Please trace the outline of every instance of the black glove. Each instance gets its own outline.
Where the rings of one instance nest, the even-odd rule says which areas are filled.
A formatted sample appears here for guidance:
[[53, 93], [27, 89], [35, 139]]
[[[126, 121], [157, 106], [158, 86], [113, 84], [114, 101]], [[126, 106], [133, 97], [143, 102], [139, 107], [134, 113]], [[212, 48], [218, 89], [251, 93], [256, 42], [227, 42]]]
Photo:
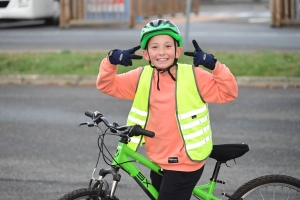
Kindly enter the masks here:
[[215, 66], [217, 60], [212, 54], [208, 54], [202, 51], [202, 49], [201, 49], [196, 41], [197, 40], [193, 40], [192, 42], [194, 46], [195, 50], [194, 52], [184, 52], [184, 55], [194, 57], [193, 62], [194, 60], [194, 64], [197, 68], [200, 65], [202, 65], [207, 68], [211, 70], [212, 70], [216, 67]]
[[134, 52], [141, 48], [140, 46], [137, 46], [128, 50], [118, 50], [120, 49], [111, 50], [108, 54], [110, 63], [116, 65], [118, 64], [126, 66], [132, 66], [132, 60], [130, 59], [141, 59], [144, 57], [137, 55], [133, 54], [136, 53]]

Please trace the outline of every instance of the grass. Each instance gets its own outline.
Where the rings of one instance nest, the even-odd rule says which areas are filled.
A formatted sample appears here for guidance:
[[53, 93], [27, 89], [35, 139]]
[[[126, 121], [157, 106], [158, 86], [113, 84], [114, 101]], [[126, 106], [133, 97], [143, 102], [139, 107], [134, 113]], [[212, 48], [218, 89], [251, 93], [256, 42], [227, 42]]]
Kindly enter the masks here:
[[[61, 74], [68, 74], [93, 75], [97, 74], [101, 60], [106, 57], [107, 52], [78, 52], [62, 51], [64, 52], [22, 53], [15, 52], [13, 53], [0, 53], [0, 75], [32, 74], [56, 75]], [[259, 52], [214, 52], [214, 54], [220, 61], [228, 66], [235, 76], [275, 76], [300, 77], [300, 53], [294, 52], [281, 52], [261, 51]], [[144, 60], [133, 60], [134, 67], [124, 67], [120, 66], [118, 73], [123, 73], [135, 67], [147, 65], [148, 63]], [[182, 63], [192, 63], [192, 58], [182, 55], [178, 61]]]

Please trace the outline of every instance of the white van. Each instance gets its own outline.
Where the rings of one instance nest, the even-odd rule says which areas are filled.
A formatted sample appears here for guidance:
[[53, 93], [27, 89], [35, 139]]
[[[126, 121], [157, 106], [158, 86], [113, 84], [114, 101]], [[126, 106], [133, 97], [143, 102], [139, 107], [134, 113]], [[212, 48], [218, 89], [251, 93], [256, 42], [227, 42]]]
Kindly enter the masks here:
[[45, 19], [47, 23], [48, 22], [58, 22], [59, 16], [59, 0], [0, 0], [0, 19], [19, 19], [21, 20], [26, 19], [30, 20], [41, 19]]

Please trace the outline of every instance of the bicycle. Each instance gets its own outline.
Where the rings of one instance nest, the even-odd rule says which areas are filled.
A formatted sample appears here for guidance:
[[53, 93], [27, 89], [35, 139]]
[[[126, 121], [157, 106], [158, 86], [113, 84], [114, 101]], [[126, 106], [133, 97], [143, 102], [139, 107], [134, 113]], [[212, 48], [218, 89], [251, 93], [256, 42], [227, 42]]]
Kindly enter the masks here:
[[[155, 200], [158, 196], [158, 192], [138, 168], [134, 162], [137, 162], [163, 176], [163, 170], [157, 165], [139, 153], [126, 146], [131, 136], [138, 136], [155, 137], [154, 133], [144, 129], [140, 125], [128, 126], [120, 126], [116, 123], [111, 123], [99, 112], [86, 111], [84, 114], [92, 119], [91, 121], [78, 124], [78, 126], [86, 125], [89, 127], [96, 127], [99, 134], [98, 141], [99, 153], [95, 169], [93, 170], [92, 177], [87, 188], [78, 189], [63, 196], [60, 200], [88, 199], [95, 200], [118, 200], [115, 194], [119, 182], [122, 176], [118, 173], [121, 168], [128, 173], [139, 185], [151, 200]], [[256, 200], [263, 199], [265, 200], [269, 198], [274, 199], [300, 199], [300, 180], [290, 176], [274, 174], [275, 175], [267, 175], [256, 178], [242, 185], [232, 195], [222, 192], [222, 198], [226, 197], [230, 200]], [[210, 200], [222, 200], [213, 194], [217, 183], [224, 184], [226, 183], [218, 179], [218, 175], [222, 164], [226, 164], [229, 160], [233, 160], [244, 155], [249, 149], [248, 144], [228, 144], [214, 145], [213, 150], [209, 157], [216, 160], [216, 162], [212, 176], [209, 183], [196, 186], [193, 191], [192, 195], [197, 199]], [[104, 148], [107, 149], [104, 143], [104, 137], [106, 134], [118, 136], [120, 137], [114, 156], [110, 155], [111, 159], [104, 154]], [[98, 180], [94, 178], [94, 173], [96, 169], [101, 155], [102, 155], [105, 162], [110, 165], [109, 169], [100, 168]], [[110, 190], [108, 182], [104, 179], [107, 174], [112, 174], [113, 179]], [[103, 131], [100, 126], [101, 121], [105, 124], [107, 130]], [[111, 161], [108, 163], [107, 160]]]

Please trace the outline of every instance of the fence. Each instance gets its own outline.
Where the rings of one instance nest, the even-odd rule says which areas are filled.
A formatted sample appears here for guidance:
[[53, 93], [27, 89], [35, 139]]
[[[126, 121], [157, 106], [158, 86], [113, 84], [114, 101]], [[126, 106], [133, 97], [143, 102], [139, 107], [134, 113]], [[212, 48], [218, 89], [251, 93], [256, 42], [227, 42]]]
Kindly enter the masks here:
[[[170, 14], [174, 17], [176, 13], [185, 13], [186, 9], [186, 0], [60, 0], [60, 27], [65, 28], [74, 25], [94, 25], [101, 24], [124, 23], [128, 23], [129, 27], [134, 27], [137, 21], [141, 21], [151, 16], [156, 16], [159, 18], [166, 14]], [[198, 14], [200, 6], [200, 0], [192, 0], [191, 12]]]
[[271, 17], [271, 26], [278, 27], [280, 27], [284, 25], [300, 25], [300, 16], [299, 18], [300, 10], [300, 0], [270, 0], [270, 6], [272, 19]]

